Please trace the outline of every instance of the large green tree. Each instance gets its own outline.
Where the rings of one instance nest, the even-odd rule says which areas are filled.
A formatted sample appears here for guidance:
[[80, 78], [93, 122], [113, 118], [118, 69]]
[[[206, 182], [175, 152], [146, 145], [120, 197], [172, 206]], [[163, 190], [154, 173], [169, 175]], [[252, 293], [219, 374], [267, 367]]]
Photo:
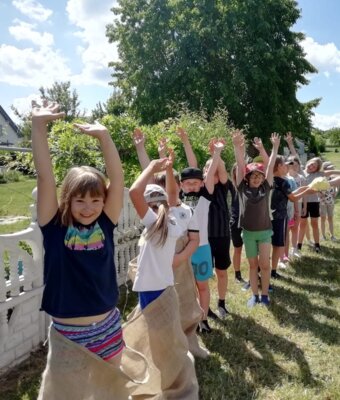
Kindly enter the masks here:
[[175, 114], [177, 105], [184, 103], [191, 110], [205, 109], [209, 117], [219, 105], [227, 108], [231, 119], [237, 127], [246, 126], [251, 137], [259, 135], [263, 137], [273, 131], [284, 132], [290, 130], [302, 137], [306, 136], [311, 127], [310, 116], [317, 100], [303, 104], [296, 99], [296, 92], [299, 86], [307, 84], [306, 74], [316, 72], [315, 68], [305, 59], [303, 51], [299, 43], [304, 37], [302, 33], [293, 32], [292, 27], [300, 16], [296, 1], [289, 0], [118, 0], [118, 6], [112, 9], [116, 20], [106, 28], [109, 41], [118, 43], [119, 61], [110, 64], [113, 68], [113, 85], [120, 88], [134, 109], [144, 122], [153, 123]]

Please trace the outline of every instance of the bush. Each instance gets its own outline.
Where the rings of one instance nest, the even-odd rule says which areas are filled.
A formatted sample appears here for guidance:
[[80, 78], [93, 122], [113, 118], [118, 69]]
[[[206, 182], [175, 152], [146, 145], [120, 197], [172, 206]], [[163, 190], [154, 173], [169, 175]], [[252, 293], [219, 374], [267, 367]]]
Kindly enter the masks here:
[[1, 173], [0, 174], [0, 184], [4, 183], [13, 182], [18, 182], [20, 179], [20, 173], [17, 171], [12, 170], [8, 170]]

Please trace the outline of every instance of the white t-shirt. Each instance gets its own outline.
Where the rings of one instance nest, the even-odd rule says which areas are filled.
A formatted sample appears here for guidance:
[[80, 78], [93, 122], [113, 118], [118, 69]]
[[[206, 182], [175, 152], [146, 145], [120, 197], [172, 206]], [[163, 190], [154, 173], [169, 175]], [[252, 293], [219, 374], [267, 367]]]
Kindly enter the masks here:
[[153, 212], [150, 207], [141, 222], [146, 226], [141, 237], [140, 244], [140, 252], [137, 261], [137, 271], [133, 286], [133, 290], [137, 292], [161, 290], [174, 285], [174, 278], [172, 266], [177, 238], [183, 235], [183, 230], [181, 226], [177, 221], [174, 211], [175, 207], [171, 207], [169, 213], [170, 221], [168, 225], [168, 238], [163, 246], [156, 245], [157, 240], [151, 240], [145, 241], [144, 236], [146, 231], [157, 219], [157, 214]]
[[180, 225], [183, 230], [184, 235], [187, 231], [195, 231], [199, 232], [199, 225], [194, 213], [190, 206], [189, 206], [182, 202], [180, 205], [172, 208], [172, 212], [176, 219], [178, 224]]

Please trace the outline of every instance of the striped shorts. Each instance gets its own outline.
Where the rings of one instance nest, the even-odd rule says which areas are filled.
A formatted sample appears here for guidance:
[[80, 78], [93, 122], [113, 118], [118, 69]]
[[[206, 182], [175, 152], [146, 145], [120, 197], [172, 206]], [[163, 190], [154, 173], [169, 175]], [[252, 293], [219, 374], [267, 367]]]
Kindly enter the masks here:
[[92, 324], [83, 326], [81, 325], [70, 325], [54, 321], [53, 322], [53, 326], [57, 331], [70, 340], [86, 348], [106, 361], [119, 354], [123, 349], [125, 345], [122, 335], [122, 330], [120, 320], [120, 311], [116, 308], [103, 320]]

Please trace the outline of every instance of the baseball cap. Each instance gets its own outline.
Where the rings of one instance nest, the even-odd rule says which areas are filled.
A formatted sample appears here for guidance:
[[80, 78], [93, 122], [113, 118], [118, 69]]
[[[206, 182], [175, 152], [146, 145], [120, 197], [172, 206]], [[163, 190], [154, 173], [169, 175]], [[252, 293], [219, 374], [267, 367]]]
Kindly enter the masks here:
[[181, 179], [179, 180], [184, 181], [190, 179], [196, 179], [203, 180], [203, 175], [202, 171], [198, 168], [190, 167], [186, 167], [188, 168], [183, 169], [181, 173]]
[[144, 194], [144, 198], [147, 203], [152, 202], [163, 201], [167, 201], [168, 197], [166, 192], [165, 191], [161, 186], [154, 184], [148, 184], [145, 189]]
[[246, 165], [245, 174], [247, 175], [251, 173], [256, 171], [261, 173], [264, 174], [265, 174], [263, 165], [264, 164], [260, 163], [253, 162]]

